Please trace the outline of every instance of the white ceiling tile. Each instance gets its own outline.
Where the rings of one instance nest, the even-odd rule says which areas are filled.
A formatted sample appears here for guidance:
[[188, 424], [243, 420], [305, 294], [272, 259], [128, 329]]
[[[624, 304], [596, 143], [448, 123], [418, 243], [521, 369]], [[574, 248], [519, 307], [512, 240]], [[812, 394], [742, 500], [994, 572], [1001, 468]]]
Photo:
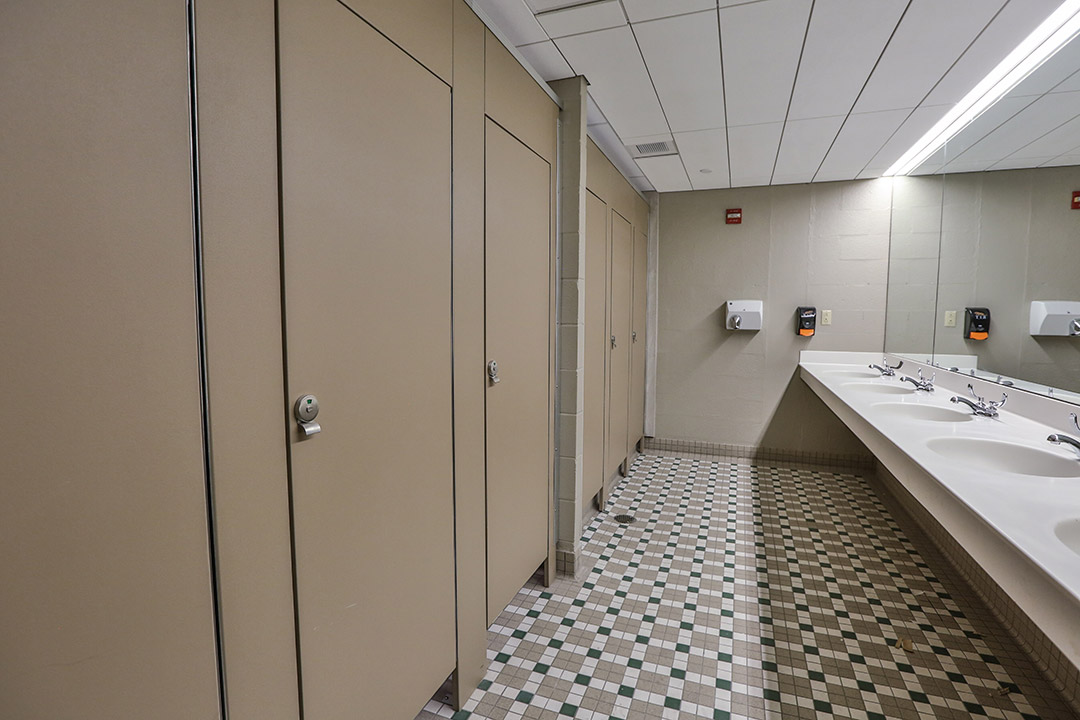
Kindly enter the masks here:
[[628, 137], [623, 137], [623, 142], [626, 146], [662, 142], [671, 142], [673, 138], [671, 133], [658, 133], [651, 135]]
[[947, 113], [951, 106], [921, 106], [914, 111], [884, 144], [868, 164], [867, 169], [874, 168], [876, 172], [873, 177], [878, 176], [890, 167]]
[[717, 14], [715, 10], [635, 24], [634, 32], [672, 131], [679, 132], [724, 127], [724, 98]]
[[523, 0], [474, 0], [474, 6], [488, 16], [515, 46], [525, 44], [546, 41], [548, 37], [546, 33], [536, 20], [533, 13]]
[[633, 137], [668, 132], [669, 128], [629, 26], [562, 38], [555, 42], [576, 73], [585, 76], [591, 84], [590, 93], [620, 136]]
[[623, 175], [629, 177], [643, 174], [641, 169], [637, 165], [622, 141], [609, 124], [589, 125], [587, 129], [588, 134]]
[[633, 23], [716, 8], [716, 0], [664, 0], [660, 3], [656, 0], [623, 0], [623, 4], [630, 21]]
[[637, 177], [629, 178], [629, 182], [640, 192], [644, 193], [654, 191], [654, 188], [648, 178], [642, 175]]
[[907, 0], [887, 0], [868, 3], [864, 0], [833, 0], [827, 3], [817, 3], [814, 7], [788, 116], [791, 120], [846, 115], [851, 109], [907, 5]]
[[1080, 165], [1080, 153], [1075, 152], [1071, 152], [1059, 156], [1048, 162], [1044, 163], [1041, 167], [1048, 167], [1067, 166]]
[[966, 167], [970, 163], [978, 164], [984, 160], [992, 164], [1012, 154], [1080, 114], [1080, 92], [1070, 93], [1048, 94], [1032, 103], [969, 148], [945, 166], [946, 171], [952, 172], [961, 164]]
[[527, 5], [531, 8], [534, 13], [542, 13], [550, 10], [586, 4], [594, 0], [525, 0]]
[[784, 123], [777, 123], [732, 127], [728, 128], [728, 148], [732, 187], [766, 185], [770, 182]]
[[641, 158], [638, 162], [645, 175], [658, 192], [667, 192], [692, 190], [692, 187], [678, 155], [649, 158]]
[[1037, 167], [1054, 160], [1054, 156], [1033, 157], [1027, 156], [1010, 156], [994, 163], [988, 168], [991, 170], [1004, 170]]
[[1034, 167], [1042, 164], [1061, 155], [1063, 149], [1070, 149], [1080, 146], [1080, 116], [1066, 122], [1018, 150], [1006, 160], [1015, 161], [1022, 158], [1032, 160], [1025, 167]]
[[725, 129], [675, 133], [675, 141], [685, 169], [694, 189], [712, 189], [730, 186], [728, 169], [727, 138]]
[[544, 80], [549, 81], [573, 76], [572, 70], [552, 41], [531, 44], [519, 46], [517, 49], [525, 59], [540, 75]]
[[[962, 159], [949, 164], [947, 168], [936, 171], [948, 174], [971, 172], [979, 172], [989, 170], [993, 160], [970, 159], [970, 160]], [[926, 174], [921, 172], [923, 168], [921, 166], [917, 172], [911, 174]]]
[[855, 107], [855, 112], [862, 113], [917, 107], [1003, 4], [1005, 0], [951, 0], [947, 4], [937, 0], [913, 0]]
[[958, 159], [966, 151], [1037, 99], [1032, 97], [1017, 97], [1007, 96], [991, 107], [970, 123], [959, 133], [951, 138], [940, 152], [940, 164]]
[[626, 17], [618, 0], [603, 0], [584, 5], [550, 11], [535, 16], [551, 39], [571, 35], [618, 27], [626, 24]]
[[774, 183], [785, 184], [810, 182], [820, 166], [836, 136], [844, 120], [844, 116], [789, 121], [785, 125], [775, 169], [772, 177]]
[[721, 9], [720, 14], [727, 107], [727, 121], [729, 125], [750, 125], [784, 121], [806, 29], [811, 0], [767, 0], [762, 2]]
[[905, 121], [911, 110], [893, 110], [882, 112], [859, 114], [853, 114], [848, 117], [814, 180], [850, 179], [856, 177], [878, 152], [885, 141]]
[[927, 97], [926, 103], [932, 105], [957, 103], [972, 89], [1051, 13], [1060, 5], [1061, 0], [1011, 0], [985, 29]]
[[909, 175], [921, 175], [939, 172], [946, 162], [946, 148], [942, 147], [925, 160], [922, 164], [909, 173]]
[[1011, 91], [1009, 95], [1040, 95], [1050, 91], [1057, 92], [1068, 91], [1080, 89], [1076, 75], [1080, 67], [1080, 41], [1074, 39], [1021, 82], [1018, 86]]

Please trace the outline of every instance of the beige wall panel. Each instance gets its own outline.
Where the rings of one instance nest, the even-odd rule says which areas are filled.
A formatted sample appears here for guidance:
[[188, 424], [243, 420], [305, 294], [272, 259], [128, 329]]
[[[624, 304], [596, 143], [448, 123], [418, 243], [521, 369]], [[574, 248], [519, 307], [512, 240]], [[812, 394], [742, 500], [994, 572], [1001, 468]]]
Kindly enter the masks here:
[[3, 502], [0, 506], [0, 712], [5, 718], [215, 718], [220, 715], [209, 561], [195, 302], [185, 4], [108, 0], [103, 2], [5, 3], [0, 8], [0, 213], [5, 227], [0, 249], [0, 371], [10, 409], [0, 416]]
[[[862, 445], [796, 375], [800, 350], [874, 350], [883, 346], [889, 242], [891, 179], [661, 194], [658, 282], [657, 437], [842, 455], [866, 454]], [[765, 304], [764, 326], [760, 332], [728, 332], [724, 327], [724, 302], [739, 298], [762, 299]], [[794, 310], [802, 304], [833, 310], [833, 324], [818, 327], [816, 336], [806, 339], [794, 333]], [[743, 224], [725, 225], [725, 208], [743, 208]]]
[[312, 718], [412, 718], [455, 666], [453, 519], [451, 304], [451, 112], [449, 87], [334, 1], [281, 3], [280, 34], [283, 219], [289, 398], [312, 392], [320, 397], [322, 433], [303, 441], [295, 425], [291, 433], [292, 492], [304, 714]]
[[590, 191], [586, 196], [585, 304], [584, 393], [582, 496], [583, 505], [601, 489], [605, 480], [605, 400], [607, 392], [606, 365], [609, 345], [607, 276], [610, 254], [608, 227], [609, 210], [606, 204]]
[[492, 622], [549, 554], [550, 495], [550, 368], [551, 209], [550, 204], [551, 170], [549, 164], [489, 119], [486, 125], [486, 358], [498, 362], [500, 382], [487, 387], [487, 464], [488, 622]]
[[514, 57], [491, 32], [486, 31], [486, 112], [489, 117], [554, 166], [557, 150], [557, 123], [558, 107]]
[[605, 479], [612, 476], [627, 456], [627, 451], [631, 338], [632, 277], [634, 245], [633, 229], [630, 222], [613, 210], [611, 214], [611, 250], [608, 311], [609, 315], [608, 372], [607, 433], [605, 471]]
[[587, 187], [612, 208], [626, 218], [637, 231], [647, 232], [649, 205], [621, 174], [593, 141], [589, 139], [587, 145]]
[[453, 0], [339, 0], [448, 84], [453, 84], [453, 27], [454, 17]]
[[455, 477], [455, 511], [457, 607], [457, 672], [455, 676], [455, 696], [458, 709], [478, 685], [486, 669], [487, 615], [486, 568], [485, 406], [484, 303], [484, 26], [463, 0], [455, 2], [454, 74], [457, 81], [453, 91], [453, 277]]
[[648, 236], [643, 232], [635, 230], [634, 243], [632, 304], [631, 368], [630, 377], [628, 440], [628, 453], [632, 454], [635, 446], [644, 435], [645, 364], [646, 352], [646, 307], [647, 253]]
[[278, 222], [276, 81], [273, 7], [258, 0], [199, 0], [197, 11], [202, 208], [208, 360], [218, 567], [228, 711], [230, 718], [287, 719], [299, 717], [286, 458], [284, 434]]

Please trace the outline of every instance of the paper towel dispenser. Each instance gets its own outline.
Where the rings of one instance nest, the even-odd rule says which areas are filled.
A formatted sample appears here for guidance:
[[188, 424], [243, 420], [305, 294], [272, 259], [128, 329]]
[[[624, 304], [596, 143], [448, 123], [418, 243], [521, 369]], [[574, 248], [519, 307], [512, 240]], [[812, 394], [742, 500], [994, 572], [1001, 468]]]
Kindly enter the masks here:
[[756, 331], [762, 329], [763, 311], [763, 300], [735, 300], [726, 302], [726, 327], [730, 330], [745, 330]]
[[1069, 336], [1076, 337], [1080, 336], [1080, 301], [1032, 301], [1030, 309], [1030, 335], [1035, 336]]

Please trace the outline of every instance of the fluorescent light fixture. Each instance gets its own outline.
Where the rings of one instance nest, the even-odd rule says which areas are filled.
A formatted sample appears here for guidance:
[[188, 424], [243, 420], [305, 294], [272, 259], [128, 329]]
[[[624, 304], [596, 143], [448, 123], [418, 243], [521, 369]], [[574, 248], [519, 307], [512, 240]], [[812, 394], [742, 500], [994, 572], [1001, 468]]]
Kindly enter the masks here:
[[949, 140], [1010, 91], [1075, 37], [1080, 30], [1080, 0], [1066, 0], [922, 137], [885, 172], [883, 176], [907, 175], [937, 151]]

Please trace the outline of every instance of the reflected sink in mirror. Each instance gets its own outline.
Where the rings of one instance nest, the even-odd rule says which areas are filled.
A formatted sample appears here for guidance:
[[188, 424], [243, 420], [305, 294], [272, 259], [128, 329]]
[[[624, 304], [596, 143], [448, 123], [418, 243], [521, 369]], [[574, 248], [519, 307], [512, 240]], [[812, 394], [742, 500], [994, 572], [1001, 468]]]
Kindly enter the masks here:
[[1074, 518], [1058, 523], [1054, 530], [1056, 537], [1073, 552], [1080, 556], [1080, 518]]
[[1062, 455], [1028, 446], [994, 440], [975, 438], [948, 437], [931, 439], [926, 446], [941, 456], [961, 462], [971, 469], [1015, 474], [1063, 478], [1080, 478], [1080, 459]]
[[873, 405], [874, 410], [890, 417], [897, 417], [914, 421], [941, 422], [950, 423], [971, 421], [973, 414], [934, 405], [886, 402]]
[[857, 382], [852, 383], [847, 383], [843, 386], [860, 392], [864, 392], [887, 395], [909, 395], [915, 391], [911, 388], [898, 385], [891, 385], [868, 382], [863, 383]]

